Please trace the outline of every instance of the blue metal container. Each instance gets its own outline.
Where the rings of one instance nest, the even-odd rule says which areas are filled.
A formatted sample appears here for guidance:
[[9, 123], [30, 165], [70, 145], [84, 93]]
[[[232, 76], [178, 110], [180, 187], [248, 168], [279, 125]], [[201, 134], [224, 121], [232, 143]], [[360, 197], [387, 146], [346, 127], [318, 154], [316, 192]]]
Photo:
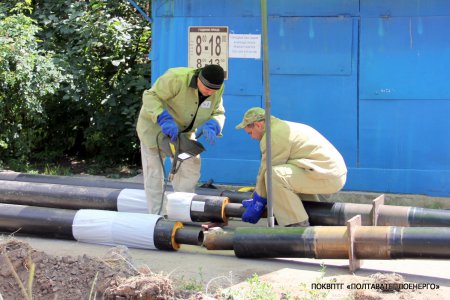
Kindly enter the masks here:
[[[450, 196], [450, 4], [447, 0], [321, 0], [268, 0], [269, 52], [272, 114], [281, 118], [311, 125], [327, 137], [343, 155], [349, 168], [348, 179], [345, 190], [424, 194], [438, 196]], [[152, 2], [152, 77], [155, 81], [167, 68], [188, 65], [188, 26], [228, 26], [230, 34], [248, 34], [261, 35], [260, 1], [254, 0], [157, 0]], [[222, 138], [215, 146], [208, 146], [202, 161], [202, 180], [214, 179], [215, 183], [240, 184], [254, 184], [260, 157], [258, 143], [234, 128], [249, 107], [263, 105], [262, 59], [230, 58], [228, 64], [229, 78], [226, 82], [224, 101], [227, 119]]]

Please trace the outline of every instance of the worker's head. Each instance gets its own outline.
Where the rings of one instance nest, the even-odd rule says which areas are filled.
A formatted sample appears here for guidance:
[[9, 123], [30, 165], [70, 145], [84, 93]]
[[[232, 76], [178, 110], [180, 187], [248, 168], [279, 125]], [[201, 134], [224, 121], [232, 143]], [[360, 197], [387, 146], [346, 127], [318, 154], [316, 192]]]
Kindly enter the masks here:
[[206, 96], [210, 96], [216, 92], [220, 89], [223, 83], [225, 75], [222, 67], [218, 65], [212, 64], [213, 65], [208, 65], [201, 69], [198, 76], [197, 84], [198, 88], [202, 95]]
[[244, 115], [242, 122], [237, 125], [236, 129], [243, 129], [250, 135], [252, 139], [261, 140], [265, 132], [265, 110], [259, 107], [253, 107], [248, 110]]

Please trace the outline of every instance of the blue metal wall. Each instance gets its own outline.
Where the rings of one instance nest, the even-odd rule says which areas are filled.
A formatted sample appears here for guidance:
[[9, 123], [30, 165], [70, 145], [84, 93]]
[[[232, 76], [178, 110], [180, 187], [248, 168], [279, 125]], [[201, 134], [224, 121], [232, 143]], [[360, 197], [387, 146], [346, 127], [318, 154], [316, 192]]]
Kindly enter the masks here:
[[[450, 1], [444, 0], [268, 0], [270, 69], [272, 113], [278, 117], [311, 125], [324, 134], [342, 153], [350, 170], [345, 190], [356, 190], [450, 196]], [[260, 4], [258, 0], [158, 0], [153, 2], [152, 76], [154, 80], [168, 68], [187, 65], [188, 26], [228, 26], [231, 34], [261, 34]], [[259, 165], [259, 145], [243, 132], [234, 129], [245, 111], [251, 106], [263, 106], [262, 60], [230, 58], [224, 99], [227, 119], [223, 138], [213, 147], [208, 146], [202, 161], [202, 180], [213, 179], [216, 183], [253, 184]]]

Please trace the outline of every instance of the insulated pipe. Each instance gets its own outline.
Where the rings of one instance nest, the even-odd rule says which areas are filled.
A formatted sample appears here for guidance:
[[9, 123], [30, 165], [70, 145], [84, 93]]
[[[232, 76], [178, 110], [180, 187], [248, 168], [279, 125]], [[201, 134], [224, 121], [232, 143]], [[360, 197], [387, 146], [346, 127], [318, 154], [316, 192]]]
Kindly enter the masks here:
[[[436, 228], [432, 227], [424, 228], [414, 228], [387, 226], [374, 227], [368, 226], [355, 227], [352, 235], [346, 226], [326, 227], [318, 226], [302, 228], [298, 227], [274, 228], [250, 227], [236, 228], [234, 232], [225, 233], [212, 231], [205, 235], [204, 246], [209, 250], [234, 250], [236, 256], [246, 258], [264, 258], [287, 257], [326, 259], [339, 259], [348, 258], [352, 255], [358, 259], [382, 259], [405, 258], [438, 258], [446, 259], [450, 258], [450, 228]], [[354, 254], [349, 254], [352, 249]]]
[[[374, 210], [375, 205], [350, 203], [328, 202], [302, 201], [302, 202], [309, 217], [309, 221], [312, 226], [342, 226], [346, 224], [346, 221], [357, 215], [361, 215], [361, 219], [362, 225], [367, 226], [375, 225], [380, 226], [394, 226], [417, 227], [450, 227], [450, 210], [429, 209], [416, 207], [411, 207], [384, 205], [380, 205], [377, 210]], [[225, 206], [225, 215], [228, 217], [241, 217], [245, 209], [241, 204], [230, 203]]]
[[[118, 181], [119, 180], [97, 179], [94, 180], [86, 178], [65, 176], [59, 176], [35, 174], [29, 174], [7, 171], [0, 171], [0, 180], [9, 181], [40, 183], [56, 184], [89, 187], [94, 187], [116, 189], [144, 189], [144, 185], [142, 183]], [[239, 203], [252, 197], [252, 193], [248, 192], [237, 192], [228, 190], [224, 190], [208, 188], [196, 188], [196, 194], [228, 197], [232, 202]], [[173, 187], [168, 185], [166, 191], [170, 192], [173, 191]]]
[[203, 233], [201, 228], [183, 228], [182, 223], [178, 222], [167, 221], [160, 216], [147, 214], [115, 212], [100, 210], [81, 210], [77, 211], [71, 210], [39, 207], [7, 204], [0, 204], [0, 231], [25, 233], [62, 238], [73, 239], [82, 242], [115, 246], [120, 244], [135, 248], [167, 250], [179, 250], [180, 244], [201, 245], [203, 241]]
[[183, 222], [212, 222], [227, 223], [228, 219], [225, 213], [225, 208], [228, 203], [229, 199], [225, 197], [199, 195], [192, 193], [182, 193], [179, 192], [175, 193], [167, 194], [168, 203], [167, 204], [167, 215], [169, 220], [177, 220]]
[[[143, 213], [147, 213], [147, 205], [144, 190], [125, 189], [124, 190], [100, 188], [71, 186], [54, 184], [32, 183], [9, 181], [0, 181], [0, 202], [3, 203], [71, 209], [96, 209]], [[302, 201], [309, 216], [311, 225], [325, 225], [329, 226], [344, 225], [346, 221], [356, 215], [362, 215], [362, 225], [370, 225], [418, 227], [450, 227], [450, 211], [412, 207], [382, 205], [381, 196], [375, 200], [373, 205], [365, 204]], [[182, 212], [179, 207], [170, 210], [169, 219], [186, 222], [204, 222], [208, 221], [226, 223], [229, 217], [236, 217], [240, 218], [245, 210], [242, 204], [229, 203], [230, 199], [226, 197], [190, 194], [196, 197], [192, 205], [185, 203]], [[175, 195], [184, 193], [171, 193]], [[168, 206], [172, 205], [169, 200]], [[177, 215], [172, 215], [175, 211]]]

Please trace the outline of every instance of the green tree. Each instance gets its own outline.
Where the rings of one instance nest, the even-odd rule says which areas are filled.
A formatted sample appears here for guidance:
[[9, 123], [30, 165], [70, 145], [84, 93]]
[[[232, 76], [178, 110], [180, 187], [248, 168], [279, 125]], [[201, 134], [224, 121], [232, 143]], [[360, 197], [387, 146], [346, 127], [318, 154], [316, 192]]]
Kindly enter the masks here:
[[60, 88], [60, 84], [66, 80], [69, 76], [63, 74], [57, 63], [53, 53], [39, 48], [38, 33], [40, 29], [32, 19], [26, 15], [31, 9], [27, 2], [18, 4], [7, 12], [6, 6], [0, 5], [0, 133], [0, 161], [12, 159], [23, 159], [29, 156], [35, 146], [41, 142], [45, 135], [41, 127], [46, 123], [47, 117], [43, 107], [46, 98]]
[[[28, 18], [42, 29], [35, 32], [41, 40], [36, 46], [38, 50], [47, 53], [54, 53], [52, 57], [54, 64], [66, 76], [55, 89], [42, 100], [40, 110], [49, 117], [43, 120], [39, 127], [42, 142], [34, 145], [31, 158], [37, 158], [41, 160], [54, 160], [66, 154], [82, 156], [106, 163], [131, 162], [138, 152], [138, 141], [135, 131], [135, 123], [141, 103], [142, 91], [150, 86], [150, 65], [147, 57], [150, 47], [150, 24], [125, 0], [81, 1], [59, 1], [35, 0], [31, 2], [32, 12]], [[148, 7], [148, 1], [136, 1], [142, 7]], [[23, 1], [15, 0], [20, 6]]]

